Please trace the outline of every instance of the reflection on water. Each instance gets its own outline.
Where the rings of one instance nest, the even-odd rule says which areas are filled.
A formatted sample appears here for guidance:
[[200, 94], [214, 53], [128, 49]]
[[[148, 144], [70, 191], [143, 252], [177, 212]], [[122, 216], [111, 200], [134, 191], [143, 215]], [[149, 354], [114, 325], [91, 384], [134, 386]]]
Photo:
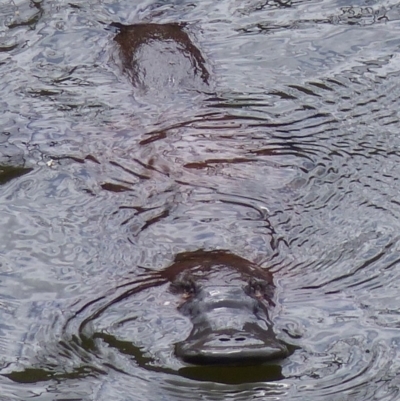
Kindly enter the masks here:
[[[0, 4], [0, 71], [1, 75], [0, 158], [1, 170], [0, 247], [0, 379], [3, 398], [127, 400], [233, 399], [398, 400], [399, 366], [399, 176], [399, 12], [397, 3], [374, 4], [360, 0], [351, 5], [340, 0], [312, 1], [252, 1], [242, 0], [204, 1], [86, 2], [58, 3], [17, 0]], [[180, 253], [199, 251], [226, 250], [273, 272], [275, 288], [271, 318], [277, 338], [297, 348], [291, 356], [273, 365], [219, 370], [186, 365], [174, 356], [174, 342], [187, 338], [193, 326], [177, 309], [176, 299], [159, 275]]]
[[12, 179], [23, 175], [27, 173], [33, 169], [28, 168], [11, 166], [0, 166], [0, 184], [2, 184], [6, 183]]

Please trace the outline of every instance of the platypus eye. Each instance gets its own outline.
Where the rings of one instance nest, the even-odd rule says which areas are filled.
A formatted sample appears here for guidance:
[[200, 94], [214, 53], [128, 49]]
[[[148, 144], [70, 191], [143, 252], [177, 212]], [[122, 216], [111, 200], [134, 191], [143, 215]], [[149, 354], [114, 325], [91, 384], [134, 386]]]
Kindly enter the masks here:
[[185, 298], [189, 298], [195, 295], [198, 291], [198, 286], [195, 282], [193, 277], [189, 276], [187, 276], [182, 279], [172, 282], [170, 287], [171, 291], [172, 292], [176, 294], [180, 294]]
[[248, 284], [245, 288], [245, 292], [249, 295], [256, 298], [261, 299], [268, 301], [268, 303], [273, 304], [272, 298], [273, 296], [273, 289], [272, 285], [265, 281], [252, 278], [251, 278], [248, 283]]

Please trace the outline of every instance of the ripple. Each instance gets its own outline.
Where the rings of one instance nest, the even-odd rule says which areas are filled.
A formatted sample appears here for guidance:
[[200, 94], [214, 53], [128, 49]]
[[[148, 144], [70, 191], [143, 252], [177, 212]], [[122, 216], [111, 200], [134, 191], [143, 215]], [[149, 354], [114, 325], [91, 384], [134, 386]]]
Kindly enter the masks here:
[[[378, 342], [369, 345], [373, 345], [373, 351], [362, 346], [362, 339], [352, 338], [335, 342], [329, 351], [332, 353], [330, 357], [325, 358], [320, 354], [320, 368], [305, 374], [314, 379], [319, 379], [318, 384], [314, 384], [310, 381], [303, 386], [303, 397], [308, 391], [313, 391], [320, 396], [329, 396], [346, 394], [350, 396], [354, 395], [358, 396], [362, 395], [367, 396], [364, 389], [368, 385], [371, 380], [375, 381], [382, 375], [382, 371], [387, 370], [391, 353], [386, 346]], [[324, 377], [322, 380], [321, 375]]]
[[[78, 2], [70, 4], [7, 2], [1, 6], [0, 83], [2, 94], [0, 161], [14, 170], [16, 177], [2, 181], [0, 198], [1, 384], [5, 397], [29, 398], [162, 399], [222, 400], [261, 399], [397, 400], [399, 384], [399, 200], [399, 108], [398, 3], [372, 4], [360, 0], [350, 6], [343, 1], [254, 1], [242, 0], [159, 2]], [[273, 271], [276, 288], [275, 328], [279, 338], [299, 347], [283, 364], [261, 369], [225, 370], [218, 379], [215, 370], [183, 366], [173, 358], [171, 344], [189, 331], [191, 326], [176, 312], [176, 302], [157, 275], [178, 253], [198, 249], [228, 249]], [[204, 93], [178, 95], [179, 85], [171, 94], [171, 102], [140, 98], [119, 68], [110, 22], [128, 24], [143, 22], [166, 24], [185, 22], [187, 35], [202, 52], [212, 84]]]

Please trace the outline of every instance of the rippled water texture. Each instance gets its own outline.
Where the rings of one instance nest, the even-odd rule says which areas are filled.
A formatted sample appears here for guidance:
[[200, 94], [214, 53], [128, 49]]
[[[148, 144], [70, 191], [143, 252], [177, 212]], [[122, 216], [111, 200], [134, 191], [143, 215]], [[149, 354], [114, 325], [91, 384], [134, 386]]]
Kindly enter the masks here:
[[[327, 0], [113, 1], [46, 1], [0, 0], [0, 399], [71, 400], [356, 400], [398, 400], [400, 381], [400, 221], [400, 139], [399, 135], [400, 85], [400, 7], [395, 1]], [[178, 301], [161, 274], [179, 255], [199, 251], [225, 250], [270, 270], [276, 287], [270, 314], [276, 336], [296, 349], [289, 357], [274, 365], [216, 368], [189, 366], [175, 357], [174, 344], [187, 338], [192, 323], [177, 310]], [[138, 23], [158, 24], [160, 31], [144, 32]]]

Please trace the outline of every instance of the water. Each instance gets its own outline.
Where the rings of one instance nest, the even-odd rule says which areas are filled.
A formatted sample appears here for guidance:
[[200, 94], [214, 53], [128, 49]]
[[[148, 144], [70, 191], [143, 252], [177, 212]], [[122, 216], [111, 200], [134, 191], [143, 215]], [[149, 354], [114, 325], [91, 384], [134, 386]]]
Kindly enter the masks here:
[[[195, 1], [158, 2], [102, 1], [1, 1], [0, 6], [0, 165], [0, 221], [0, 399], [77, 400], [184, 400], [249, 400], [398, 400], [400, 317], [399, 308], [399, 165], [399, 7], [396, 2], [354, 1]], [[299, 348], [278, 366], [219, 370], [188, 367], [174, 357], [172, 345], [190, 334], [190, 322], [176, 310], [176, 301], [165, 283], [151, 281], [183, 251], [224, 249], [272, 270], [276, 287], [272, 318], [277, 336]], [[203, 58], [209, 81], [196, 81], [195, 90], [187, 90], [191, 80], [172, 81], [172, 91], [167, 88], [168, 74], [141, 90], [124, 71], [112, 23], [133, 24], [140, 22], [163, 24], [186, 22], [184, 30]]]

